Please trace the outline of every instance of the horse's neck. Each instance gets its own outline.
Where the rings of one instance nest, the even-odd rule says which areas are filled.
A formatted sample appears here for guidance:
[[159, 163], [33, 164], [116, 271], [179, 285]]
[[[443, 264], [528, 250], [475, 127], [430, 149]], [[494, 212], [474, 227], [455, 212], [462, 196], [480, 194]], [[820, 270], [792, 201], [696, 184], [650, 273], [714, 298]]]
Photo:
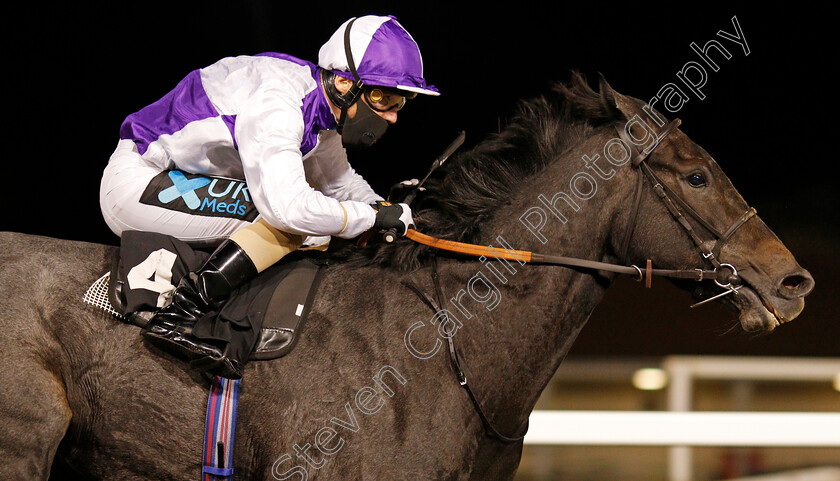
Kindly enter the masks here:
[[[561, 267], [497, 262], [487, 263], [449, 263], [445, 268], [458, 284], [447, 283], [455, 292], [469, 285], [470, 279], [482, 276], [499, 289], [498, 302], [485, 301], [469, 304], [469, 300], [484, 299], [489, 291], [481, 282], [473, 282], [474, 299], [461, 295], [463, 310], [473, 314], [454, 337], [472, 377], [468, 380], [490, 416], [504, 434], [513, 434], [532, 410], [540, 394], [570, 349], [580, 330], [602, 297], [611, 280], [586, 271], [576, 271]], [[547, 211], [538, 198], [539, 193], [550, 199], [557, 191], [557, 186], [569, 193], [568, 181], [579, 171], [587, 171], [579, 156], [592, 146], [582, 146], [537, 178], [525, 180], [518, 196], [489, 223], [482, 239], [499, 248], [499, 236], [514, 248], [587, 259], [614, 262], [609, 245], [611, 228], [627, 188], [628, 168], [615, 168], [615, 178], [603, 181], [599, 177], [599, 192], [591, 199], [578, 201], [580, 211], [568, 213], [565, 225], [550, 214], [544, 232], [548, 239], [546, 243], [534, 242], [535, 237], [518, 220], [530, 207], [538, 206]], [[454, 291], [446, 296], [452, 298]]]

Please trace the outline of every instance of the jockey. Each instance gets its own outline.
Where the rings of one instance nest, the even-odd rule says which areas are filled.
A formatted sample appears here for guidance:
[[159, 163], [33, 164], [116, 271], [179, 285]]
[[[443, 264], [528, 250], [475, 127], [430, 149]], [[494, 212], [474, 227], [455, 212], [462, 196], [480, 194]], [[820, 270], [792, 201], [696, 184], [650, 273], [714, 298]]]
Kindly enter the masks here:
[[172, 303], [157, 312], [144, 331], [145, 338], [162, 349], [216, 366], [215, 374], [239, 378], [242, 366], [219, 343], [195, 338], [191, 329], [206, 312], [220, 308], [231, 292], [297, 248], [326, 248], [330, 235], [351, 239], [373, 228], [405, 234], [413, 219], [408, 204], [388, 204], [349, 164], [345, 149], [371, 146], [397, 119], [397, 112], [416, 94], [439, 95], [438, 90], [425, 82], [419, 48], [407, 31], [392, 16], [366, 16], [347, 20], [319, 50], [318, 65], [283, 54], [274, 53], [226, 58], [187, 75], [174, 89], [158, 101], [125, 118], [117, 148], [110, 159], [101, 181], [100, 204], [106, 223], [119, 236], [125, 230], [155, 231], [187, 241], [223, 240], [201, 269], [184, 277], [172, 295]]

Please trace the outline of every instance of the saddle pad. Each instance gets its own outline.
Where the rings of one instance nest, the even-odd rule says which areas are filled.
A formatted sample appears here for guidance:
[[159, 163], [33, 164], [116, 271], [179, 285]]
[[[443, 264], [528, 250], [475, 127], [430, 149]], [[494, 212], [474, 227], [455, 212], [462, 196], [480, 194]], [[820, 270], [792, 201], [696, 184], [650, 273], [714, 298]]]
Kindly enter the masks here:
[[[230, 299], [219, 312], [206, 316], [194, 327], [193, 334], [201, 338], [228, 341], [234, 339], [248, 350], [237, 357], [241, 360], [268, 360], [284, 356], [295, 346], [299, 331], [306, 318], [317, 291], [321, 273], [327, 263], [319, 251], [297, 251], [290, 254], [246, 284], [232, 293]], [[109, 298], [114, 310], [126, 321], [143, 327], [157, 309], [168, 304], [173, 291], [184, 275], [201, 267], [212, 251], [213, 246], [194, 246], [170, 236], [151, 232], [128, 231], [123, 233], [121, 247], [110, 276]]]
[[259, 360], [274, 359], [285, 355], [293, 349], [299, 337], [300, 326], [307, 317], [315, 296], [324, 266], [317, 263], [305, 257], [295, 262], [278, 266], [278, 270], [288, 266], [288, 271], [282, 278], [274, 290], [266, 308], [259, 339], [250, 356], [250, 360]]

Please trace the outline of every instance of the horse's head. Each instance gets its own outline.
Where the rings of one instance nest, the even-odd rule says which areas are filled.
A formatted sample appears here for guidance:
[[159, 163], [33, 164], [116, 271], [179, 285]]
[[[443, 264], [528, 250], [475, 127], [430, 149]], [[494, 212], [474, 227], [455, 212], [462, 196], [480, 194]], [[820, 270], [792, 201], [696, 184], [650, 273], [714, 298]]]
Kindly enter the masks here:
[[651, 259], [653, 267], [687, 270], [698, 268], [718, 270], [717, 285], [738, 290], [720, 299], [740, 311], [740, 325], [747, 331], [768, 331], [797, 317], [804, 309], [804, 299], [812, 290], [815, 282], [808, 271], [799, 266], [794, 257], [779, 239], [749, 207], [712, 156], [639, 99], [622, 96], [601, 80], [601, 97], [615, 110], [621, 130], [630, 125], [620, 136], [632, 147], [628, 153], [636, 156], [632, 163], [635, 174], [642, 177], [627, 204], [628, 215], [618, 220], [629, 224], [619, 229], [613, 244], [616, 252], [627, 257], [623, 261], [643, 266], [646, 259]]
[[[580, 74], [575, 74], [569, 83], [559, 84], [547, 95], [522, 104], [520, 110], [503, 131], [453, 159], [429, 183], [427, 196], [415, 219], [419, 230], [440, 238], [469, 243], [491, 243], [500, 232], [511, 238], [518, 248], [568, 252], [569, 244], [587, 238], [590, 249], [579, 249], [578, 255], [613, 255], [623, 266], [636, 265], [643, 269], [650, 258], [653, 270], [670, 270], [668, 277], [686, 279], [674, 281], [681, 286], [706, 286], [728, 294], [718, 299], [739, 310], [741, 326], [747, 331], [768, 331], [798, 316], [804, 308], [804, 299], [815, 283], [773, 232], [756, 216], [712, 157], [658, 112], [639, 100], [618, 94], [602, 78], [599, 92], [594, 91]], [[591, 233], [570, 234], [567, 222], [548, 222], [548, 214], [535, 206], [534, 192], [556, 193], [552, 198], [539, 200], [558, 218], [582, 207], [563, 191], [566, 181], [577, 199], [589, 199], [598, 189], [578, 195], [567, 175], [569, 169], [579, 169], [581, 163], [559, 161], [583, 153], [593, 157], [592, 146], [600, 150], [613, 166], [622, 166], [622, 180], [604, 184], [612, 192], [610, 200], [598, 209], [607, 224], [606, 250], [596, 252]], [[425, 247], [410, 242], [384, 246], [374, 252], [375, 261], [411, 268], [418, 266]], [[544, 245], [548, 239], [557, 239], [558, 245]], [[601, 157], [601, 168], [610, 168]]]

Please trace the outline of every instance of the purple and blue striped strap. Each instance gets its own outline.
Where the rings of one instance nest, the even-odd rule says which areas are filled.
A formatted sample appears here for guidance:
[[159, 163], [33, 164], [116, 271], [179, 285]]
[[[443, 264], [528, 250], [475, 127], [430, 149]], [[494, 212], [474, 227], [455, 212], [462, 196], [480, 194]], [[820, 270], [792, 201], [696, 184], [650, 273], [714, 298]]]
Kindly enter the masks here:
[[202, 481], [212, 481], [231, 478], [233, 474], [233, 452], [236, 417], [241, 380], [224, 378], [216, 376], [212, 385], [208, 401], [205, 429]]

